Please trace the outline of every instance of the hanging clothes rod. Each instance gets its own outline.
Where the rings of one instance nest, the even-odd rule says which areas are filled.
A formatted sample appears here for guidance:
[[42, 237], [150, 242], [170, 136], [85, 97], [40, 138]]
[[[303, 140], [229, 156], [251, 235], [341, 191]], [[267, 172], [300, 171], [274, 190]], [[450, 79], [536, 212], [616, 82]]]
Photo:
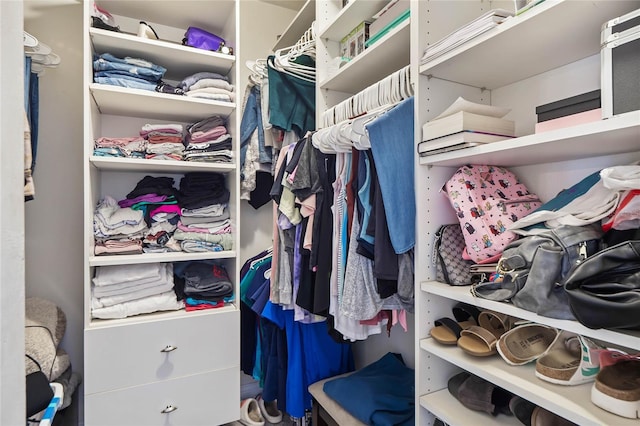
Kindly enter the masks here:
[[320, 120], [323, 127], [331, 126], [389, 104], [395, 104], [414, 95], [413, 84], [413, 79], [410, 70], [410, 66], [406, 66], [382, 79], [358, 93], [325, 111]]

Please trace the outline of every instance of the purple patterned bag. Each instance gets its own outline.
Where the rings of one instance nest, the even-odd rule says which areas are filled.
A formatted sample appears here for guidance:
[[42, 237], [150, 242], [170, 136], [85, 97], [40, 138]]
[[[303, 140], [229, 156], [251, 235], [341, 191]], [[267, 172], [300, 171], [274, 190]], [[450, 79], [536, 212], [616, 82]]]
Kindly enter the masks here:
[[225, 46], [225, 40], [216, 35], [196, 27], [189, 27], [185, 33], [185, 36], [182, 41], [183, 45], [189, 46], [205, 50], [216, 51], [220, 51], [223, 46]]

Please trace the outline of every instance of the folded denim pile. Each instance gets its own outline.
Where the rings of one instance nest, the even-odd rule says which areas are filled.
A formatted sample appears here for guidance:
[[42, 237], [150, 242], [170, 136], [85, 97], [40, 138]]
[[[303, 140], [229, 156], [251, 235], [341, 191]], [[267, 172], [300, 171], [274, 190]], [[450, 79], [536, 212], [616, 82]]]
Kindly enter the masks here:
[[129, 57], [121, 58], [116, 57], [109, 53], [104, 53], [95, 58], [93, 62], [94, 78], [94, 82], [104, 84], [136, 89], [155, 91], [166, 71], [164, 67], [143, 59]]
[[185, 140], [186, 146], [184, 153], [184, 161], [210, 162], [230, 163], [233, 161], [232, 138], [227, 129], [223, 118], [218, 116], [212, 116], [188, 126]]
[[178, 87], [184, 91], [185, 96], [228, 102], [235, 102], [234, 86], [230, 84], [227, 77], [217, 73], [205, 72], [199, 72], [184, 78]]

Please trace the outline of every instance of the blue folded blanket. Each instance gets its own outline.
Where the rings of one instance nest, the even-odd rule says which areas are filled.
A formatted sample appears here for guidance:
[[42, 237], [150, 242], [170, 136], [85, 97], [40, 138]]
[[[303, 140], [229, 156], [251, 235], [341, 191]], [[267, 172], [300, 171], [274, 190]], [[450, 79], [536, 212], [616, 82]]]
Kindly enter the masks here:
[[328, 381], [324, 384], [323, 391], [353, 416], [366, 424], [383, 426], [394, 425], [411, 425], [415, 424], [414, 401], [415, 390], [414, 383], [414, 370], [406, 367], [400, 354], [388, 353], [379, 360], [363, 368], [348, 376]]

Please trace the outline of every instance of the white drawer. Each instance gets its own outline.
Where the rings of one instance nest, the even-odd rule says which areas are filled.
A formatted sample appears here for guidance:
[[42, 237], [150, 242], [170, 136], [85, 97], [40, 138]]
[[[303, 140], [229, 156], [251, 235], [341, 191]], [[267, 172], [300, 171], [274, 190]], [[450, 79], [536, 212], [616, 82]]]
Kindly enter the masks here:
[[[85, 426], [141, 426], [145, 425], [174, 426], [219, 425], [239, 419], [240, 395], [240, 375], [238, 367], [135, 387], [85, 396]], [[162, 413], [171, 406], [176, 409], [169, 413]]]
[[[240, 324], [239, 311], [232, 311], [161, 320], [150, 322], [85, 330], [85, 375], [84, 380], [85, 394], [89, 394], [149, 383], [216, 370], [239, 366], [240, 352]], [[161, 352], [167, 347], [176, 349], [167, 352]]]

